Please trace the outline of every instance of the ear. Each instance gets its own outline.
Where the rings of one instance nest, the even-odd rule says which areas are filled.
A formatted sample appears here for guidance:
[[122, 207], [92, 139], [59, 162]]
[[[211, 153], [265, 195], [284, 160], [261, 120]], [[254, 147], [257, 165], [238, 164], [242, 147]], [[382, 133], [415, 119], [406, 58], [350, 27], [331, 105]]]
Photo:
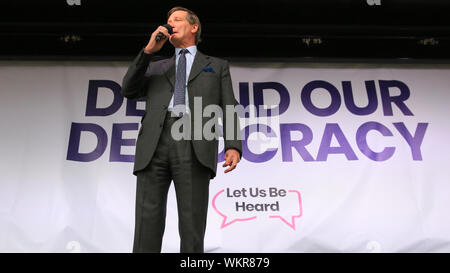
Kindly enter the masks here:
[[198, 24], [192, 24], [191, 27], [192, 25], [191, 33], [195, 34], [196, 32], [197, 34], [198, 28]]

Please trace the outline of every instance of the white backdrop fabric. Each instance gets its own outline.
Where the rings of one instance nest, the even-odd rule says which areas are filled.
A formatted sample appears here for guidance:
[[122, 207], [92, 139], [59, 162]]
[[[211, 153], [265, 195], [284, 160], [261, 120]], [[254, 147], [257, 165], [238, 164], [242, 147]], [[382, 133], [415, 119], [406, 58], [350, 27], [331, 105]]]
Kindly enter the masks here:
[[[244, 143], [244, 156], [237, 169], [225, 175], [219, 160], [217, 177], [210, 183], [210, 200], [205, 246], [206, 252], [450, 252], [450, 144], [450, 67], [443, 65], [413, 65], [232, 63], [231, 72], [236, 99], [241, 103], [276, 105], [280, 113], [275, 122], [264, 119], [241, 119], [242, 127], [258, 123], [267, 125], [268, 130], [250, 134]], [[1, 127], [0, 198], [0, 252], [131, 252], [133, 242], [136, 178], [132, 174], [134, 149], [144, 102], [132, 102], [117, 96], [128, 62], [0, 62], [0, 123]], [[167, 220], [162, 252], [179, 252], [179, 241], [176, 202], [173, 185], [169, 191]]]

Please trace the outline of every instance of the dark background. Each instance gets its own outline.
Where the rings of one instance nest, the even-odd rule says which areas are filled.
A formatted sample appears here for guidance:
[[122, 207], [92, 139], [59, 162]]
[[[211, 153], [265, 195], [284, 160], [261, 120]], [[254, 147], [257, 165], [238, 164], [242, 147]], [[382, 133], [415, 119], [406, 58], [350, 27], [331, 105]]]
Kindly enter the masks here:
[[[369, 5], [373, 0], [306, 0], [288, 1], [284, 0], [266, 1], [235, 0], [223, 1], [147, 1], [128, 0], [124, 1], [80, 0], [81, 5], [71, 5], [67, 4], [76, 0], [30, 1], [7, 0], [0, 3], [0, 59], [32, 60], [130, 60], [147, 44], [149, 36], [157, 26], [166, 22], [168, 9], [179, 4], [196, 12], [200, 18], [203, 29], [203, 42], [199, 44], [199, 49], [206, 54], [234, 60], [266, 61], [271, 60], [300, 61], [334, 60], [345, 61], [359, 59], [370, 61], [385, 60], [435, 62], [450, 62], [450, 0], [380, 0], [381, 5]], [[171, 55], [174, 49], [168, 42], [160, 53], [164, 55]]]

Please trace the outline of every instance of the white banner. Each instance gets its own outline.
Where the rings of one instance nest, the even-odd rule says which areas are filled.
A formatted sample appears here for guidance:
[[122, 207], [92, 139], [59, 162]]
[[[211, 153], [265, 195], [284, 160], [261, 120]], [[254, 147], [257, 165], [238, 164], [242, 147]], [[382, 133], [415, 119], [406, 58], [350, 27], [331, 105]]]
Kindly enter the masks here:
[[[447, 119], [450, 114], [450, 67], [441, 65], [291, 64], [273, 63], [244, 64], [236, 62], [231, 68], [235, 97], [243, 105], [272, 105], [271, 120], [262, 116], [241, 119], [243, 133], [248, 133], [243, 143], [243, 159], [234, 172], [223, 174], [223, 159], [219, 160], [217, 177], [211, 181], [205, 252], [450, 252], [450, 169], [447, 165], [450, 160], [450, 124]], [[133, 242], [136, 178], [132, 174], [135, 144], [140, 121], [145, 106], [143, 101], [130, 101], [120, 96], [121, 82], [129, 63], [101, 62], [1, 62], [0, 67], [1, 178], [0, 183], [0, 252], [131, 252]], [[179, 252], [176, 201], [173, 188], [169, 192], [166, 230], [162, 252]]]

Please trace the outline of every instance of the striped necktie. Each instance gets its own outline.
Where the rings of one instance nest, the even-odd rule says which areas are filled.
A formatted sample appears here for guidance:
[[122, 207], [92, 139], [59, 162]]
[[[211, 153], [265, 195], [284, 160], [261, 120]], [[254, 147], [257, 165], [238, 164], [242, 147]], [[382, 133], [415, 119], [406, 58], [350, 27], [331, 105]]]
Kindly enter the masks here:
[[183, 105], [185, 106], [185, 97], [186, 75], [186, 58], [185, 54], [189, 52], [187, 49], [182, 49], [179, 54], [180, 54], [177, 67], [175, 83], [174, 94], [174, 101], [173, 106], [177, 108], [176, 109], [175, 114], [179, 115], [180, 109], [182, 112], [180, 116], [184, 113], [185, 113], [185, 108], [186, 107], [181, 107], [177, 105]]

